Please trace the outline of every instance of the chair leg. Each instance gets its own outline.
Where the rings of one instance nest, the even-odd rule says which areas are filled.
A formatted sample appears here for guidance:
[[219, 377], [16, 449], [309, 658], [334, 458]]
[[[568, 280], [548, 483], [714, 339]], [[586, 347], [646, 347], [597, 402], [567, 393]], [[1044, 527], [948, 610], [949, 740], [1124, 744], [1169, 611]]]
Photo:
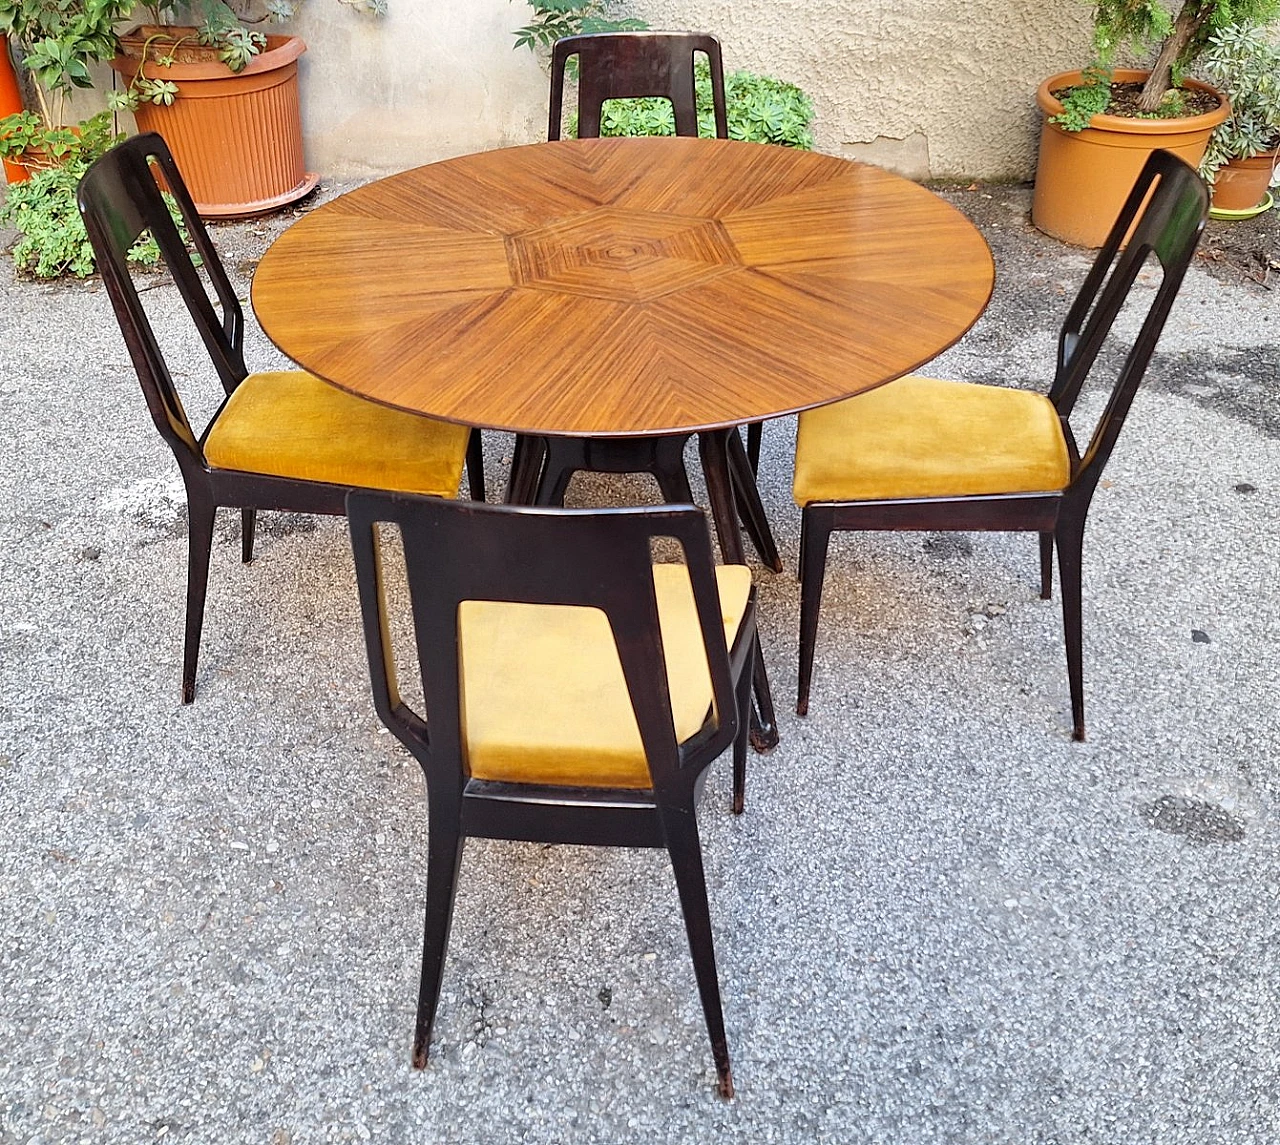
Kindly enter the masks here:
[[482, 502], [486, 500], [486, 495], [482, 438], [480, 430], [472, 429], [469, 436], [466, 454], [466, 467], [471, 500]]
[[743, 447], [739, 431], [730, 431], [727, 442], [729, 464], [736, 506], [745, 528], [762, 562], [774, 572], [781, 572], [783, 567], [760, 497], [754, 470]]
[[761, 644], [757, 635], [754, 648], [752, 674], [755, 716], [752, 722], [749, 736], [751, 744], [757, 752], [763, 754], [775, 748], [779, 740], [776, 715]]
[[253, 557], [255, 536], [256, 514], [256, 508], [245, 508], [241, 510], [242, 528], [242, 562], [246, 564], [251, 563]]
[[747, 454], [754, 474], [758, 474], [759, 461], [762, 439], [762, 422], [755, 422], [748, 425], [747, 430]]
[[1041, 599], [1047, 600], [1052, 598], [1052, 585], [1054, 533], [1050, 532], [1041, 532], [1039, 535], [1040, 543]]
[[663, 816], [668, 848], [679, 893], [691, 955], [718, 1079], [718, 1092], [726, 1099], [733, 1098], [734, 1091], [715, 960], [712, 931], [700, 842], [693, 807], [668, 810]]
[[756, 658], [759, 648], [757, 634], [752, 634], [751, 671], [744, 665], [736, 684], [735, 693], [738, 723], [738, 729], [733, 746], [733, 783], [732, 810], [735, 815], [743, 814], [745, 802], [746, 756], [750, 732], [753, 676]]
[[189, 545], [185, 637], [182, 682], [182, 702], [187, 705], [194, 700], [196, 673], [202, 629], [216, 508], [210, 496], [203, 490], [197, 491], [188, 487]]
[[661, 443], [657, 446], [652, 472], [658, 484], [664, 500], [667, 504], [693, 504], [694, 500], [683, 458], [683, 449], [688, 437], [677, 437]]
[[825, 517], [807, 507], [802, 511], [801, 540], [800, 544], [801, 586], [798, 693], [796, 711], [799, 716], [807, 715], [808, 710], [820, 606], [831, 527]]
[[1073, 740], [1080, 741], [1085, 740], [1082, 652], [1082, 557], [1084, 520], [1060, 519], [1055, 534], [1056, 538], [1062, 601], [1064, 632], [1073, 722]]
[[457, 880], [463, 846], [463, 838], [457, 823], [441, 823], [434, 817], [429, 828], [427, 885], [422, 962], [412, 1058], [414, 1069], [424, 1069], [427, 1063], [430, 1041], [440, 995], [443, 971], [454, 905]]

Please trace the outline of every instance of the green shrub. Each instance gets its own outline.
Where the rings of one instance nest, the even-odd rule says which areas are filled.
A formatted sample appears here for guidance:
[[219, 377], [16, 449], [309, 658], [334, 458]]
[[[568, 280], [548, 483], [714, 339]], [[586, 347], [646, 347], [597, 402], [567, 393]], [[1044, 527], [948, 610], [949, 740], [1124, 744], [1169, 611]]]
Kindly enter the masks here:
[[[740, 70], [725, 78], [727, 119], [730, 138], [744, 141], [777, 144], [808, 150], [814, 146], [810, 125], [814, 115], [810, 98], [794, 84]], [[601, 135], [608, 136], [674, 135], [676, 130], [671, 102], [661, 98], [607, 100], [602, 110]], [[715, 136], [715, 126], [709, 64], [700, 58], [695, 65], [699, 132], [703, 136]], [[576, 135], [576, 116], [569, 129]]]

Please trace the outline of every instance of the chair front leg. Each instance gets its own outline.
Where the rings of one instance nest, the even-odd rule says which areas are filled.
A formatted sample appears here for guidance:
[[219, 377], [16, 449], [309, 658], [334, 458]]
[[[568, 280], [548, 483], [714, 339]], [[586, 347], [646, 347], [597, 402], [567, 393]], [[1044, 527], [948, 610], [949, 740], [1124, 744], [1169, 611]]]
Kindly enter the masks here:
[[1073, 722], [1073, 740], [1080, 741], [1085, 740], [1082, 651], [1082, 560], [1084, 516], [1069, 514], [1064, 509], [1055, 531], [1062, 599], [1064, 632]]
[[1052, 598], [1054, 532], [1040, 532], [1039, 537], [1040, 543], [1041, 599], [1047, 600]]
[[188, 704], [194, 701], [195, 683], [207, 589], [216, 506], [208, 490], [197, 485], [188, 484], [189, 547], [182, 687], [182, 703]]
[[427, 887], [422, 962], [412, 1058], [414, 1069], [424, 1069], [427, 1063], [430, 1041], [441, 990], [442, 977], [454, 905], [458, 871], [460, 866], [463, 844], [460, 826], [453, 817], [432, 816], [429, 827]]
[[718, 1093], [726, 1099], [733, 1098], [734, 1092], [718, 979], [702, 855], [694, 810], [691, 806], [678, 808], [660, 807], [683, 914], [694, 970], [711, 1045], [718, 1081]]
[[733, 785], [732, 810], [735, 815], [743, 814], [745, 801], [746, 757], [751, 728], [753, 676], [759, 649], [758, 633], [753, 632], [748, 658], [742, 665], [735, 686], [735, 692], [738, 726], [733, 745]]
[[242, 526], [241, 546], [242, 550], [242, 562], [247, 564], [252, 562], [254, 550], [256, 515], [256, 508], [243, 508], [241, 512]]
[[799, 716], [807, 715], [808, 710], [820, 606], [832, 522], [830, 512], [816, 506], [805, 506], [802, 512], [800, 551], [801, 588], [798, 687], [796, 711]]

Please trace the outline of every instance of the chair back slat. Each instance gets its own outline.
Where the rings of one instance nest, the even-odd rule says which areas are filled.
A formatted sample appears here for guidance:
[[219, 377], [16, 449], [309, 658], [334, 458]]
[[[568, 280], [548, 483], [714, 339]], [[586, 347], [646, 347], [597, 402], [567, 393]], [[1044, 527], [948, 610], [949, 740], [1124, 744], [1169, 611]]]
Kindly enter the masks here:
[[[140, 236], [150, 232], [200, 334], [226, 393], [230, 394], [246, 375], [243, 354], [244, 313], [166, 144], [158, 134], [148, 133], [125, 140], [96, 161], [85, 174], [78, 189], [78, 204], [110, 298], [156, 426], [181, 458], [193, 458], [204, 464], [197, 437], [190, 424], [129, 267], [128, 252]], [[169, 190], [216, 297], [221, 316], [214, 307], [191, 254], [170, 213], [162, 188]]]
[[[575, 510], [504, 507], [360, 491], [349, 494], [348, 507], [365, 632], [378, 713], [422, 763], [429, 782], [455, 791], [463, 782], [458, 610], [464, 600], [595, 607], [608, 618], [656, 792], [686, 797], [697, 776], [683, 772], [674, 732], [652, 571], [651, 542], [658, 537], [672, 537], [684, 551], [711, 675], [714, 706], [725, 743], [733, 738], [737, 719], [705, 516], [695, 508]], [[397, 525], [402, 540], [425, 711], [414, 714], [396, 689], [376, 526]]]
[[714, 36], [694, 33], [644, 31], [577, 35], [558, 40], [553, 49], [548, 140], [560, 139], [565, 69], [570, 57], [578, 57], [578, 133], [581, 138], [599, 137], [604, 101], [621, 98], [664, 97], [672, 102], [677, 136], [698, 136], [694, 53], [704, 53], [709, 62], [717, 138], [728, 138], [727, 114], [720, 46]]
[[1061, 417], [1068, 418], [1140, 272], [1154, 255], [1163, 276], [1138, 332], [1129, 347], [1107, 403], [1073, 476], [1072, 489], [1089, 497], [1111, 453], [1203, 231], [1208, 211], [1208, 189], [1193, 169], [1169, 152], [1157, 150], [1149, 157], [1068, 314], [1060, 334], [1055, 379], [1049, 395]]

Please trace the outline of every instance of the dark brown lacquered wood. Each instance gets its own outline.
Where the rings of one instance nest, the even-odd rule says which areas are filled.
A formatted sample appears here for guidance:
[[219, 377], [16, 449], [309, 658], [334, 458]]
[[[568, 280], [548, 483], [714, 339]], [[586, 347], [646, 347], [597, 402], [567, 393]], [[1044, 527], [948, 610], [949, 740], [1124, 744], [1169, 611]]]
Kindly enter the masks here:
[[923, 188], [877, 168], [819, 154], [727, 140], [644, 138], [570, 140], [470, 155], [391, 176], [350, 193], [305, 216], [274, 243], [259, 265], [253, 285], [253, 306], [267, 334], [290, 357], [335, 385], [386, 404], [476, 426], [539, 434], [633, 436], [719, 428], [810, 408], [853, 395], [910, 371], [956, 341], [982, 312], [994, 283], [991, 254], [980, 234], [959, 212]]

